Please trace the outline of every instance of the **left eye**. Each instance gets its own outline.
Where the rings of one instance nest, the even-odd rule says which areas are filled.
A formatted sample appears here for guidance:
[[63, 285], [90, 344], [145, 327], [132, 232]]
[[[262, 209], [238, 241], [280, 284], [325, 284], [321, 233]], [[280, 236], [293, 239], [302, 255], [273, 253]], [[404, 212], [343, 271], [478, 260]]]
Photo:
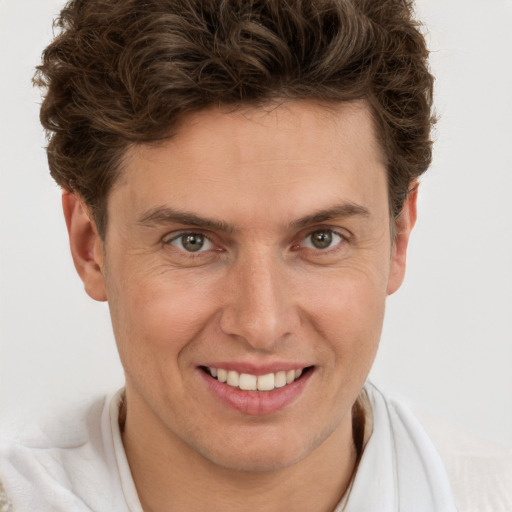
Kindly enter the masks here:
[[301, 244], [301, 248], [302, 247], [318, 250], [323, 250], [328, 249], [337, 245], [343, 241], [343, 237], [337, 233], [333, 231], [328, 229], [318, 230], [308, 234]]
[[200, 252], [209, 250], [213, 248], [212, 242], [204, 235], [199, 233], [183, 233], [170, 239], [168, 243], [174, 246], [183, 251], [192, 253], [196, 252]]

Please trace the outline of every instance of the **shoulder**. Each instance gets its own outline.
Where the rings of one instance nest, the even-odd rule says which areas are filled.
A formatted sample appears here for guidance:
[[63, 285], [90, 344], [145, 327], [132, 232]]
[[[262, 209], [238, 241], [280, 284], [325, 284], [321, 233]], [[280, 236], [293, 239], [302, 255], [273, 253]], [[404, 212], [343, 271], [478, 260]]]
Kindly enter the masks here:
[[115, 495], [115, 488], [119, 487], [116, 476], [117, 472], [112, 470], [115, 463], [115, 456], [110, 433], [109, 402], [110, 398], [102, 397], [85, 402], [64, 412], [55, 412], [52, 417], [32, 424], [12, 424], [7, 428], [3, 426], [2, 444], [0, 454], [0, 478], [15, 512], [19, 510], [85, 511], [94, 510], [94, 503], [112, 505], [116, 504], [107, 495]]
[[[510, 512], [512, 508], [512, 449], [484, 439], [440, 418], [427, 413], [419, 408], [402, 400], [387, 397], [368, 382], [365, 388], [369, 395], [375, 421], [389, 421], [394, 442], [397, 447], [408, 446], [407, 455], [417, 452], [422, 452], [423, 456], [428, 455], [431, 462], [436, 458], [439, 462], [437, 471], [445, 473], [459, 512]], [[424, 456], [421, 464], [426, 465]]]
[[453, 493], [460, 512], [479, 512], [483, 511], [502, 512], [510, 512], [512, 505], [512, 449], [487, 440], [471, 433], [451, 423], [429, 414], [413, 406], [411, 409], [426, 431], [440, 455], [449, 477]]

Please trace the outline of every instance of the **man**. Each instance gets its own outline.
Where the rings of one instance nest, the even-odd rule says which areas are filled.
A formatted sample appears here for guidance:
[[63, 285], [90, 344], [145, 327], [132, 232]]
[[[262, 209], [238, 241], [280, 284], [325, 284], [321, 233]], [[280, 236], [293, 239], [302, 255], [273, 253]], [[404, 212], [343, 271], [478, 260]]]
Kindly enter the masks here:
[[80, 413], [59, 428], [49, 427], [36, 441], [8, 447], [2, 477], [15, 510], [289, 510], [456, 510], [449, 478], [432, 443], [411, 414], [365, 382], [378, 346], [386, 296], [397, 290], [403, 278], [408, 240], [416, 218], [417, 178], [429, 167], [432, 78], [426, 65], [427, 51], [405, 1], [361, 2], [247, 2], [71, 1], [60, 14], [61, 33], [45, 52], [37, 81], [48, 90], [40, 115], [51, 137], [47, 152], [52, 174], [63, 189], [63, 205], [74, 263], [90, 297], [108, 302], [117, 344], [126, 377], [126, 389]]

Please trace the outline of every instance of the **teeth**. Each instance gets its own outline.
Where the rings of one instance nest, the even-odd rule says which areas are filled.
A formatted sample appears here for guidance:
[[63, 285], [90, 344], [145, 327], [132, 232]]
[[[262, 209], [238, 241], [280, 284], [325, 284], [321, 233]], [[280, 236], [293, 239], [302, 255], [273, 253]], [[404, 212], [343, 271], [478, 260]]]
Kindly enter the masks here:
[[245, 373], [240, 374], [233, 370], [226, 370], [219, 368], [208, 367], [211, 376], [224, 383], [232, 387], [236, 387], [242, 390], [253, 391], [270, 391], [276, 388], [280, 388], [292, 383], [302, 375], [304, 369], [298, 369], [286, 371], [280, 371], [258, 376]]
[[242, 373], [244, 374], [240, 374], [239, 381], [239, 385], [240, 389], [245, 390], [256, 390], [257, 388], [257, 377], [253, 375]]
[[275, 385], [275, 378], [274, 373], [269, 373], [271, 374], [261, 375], [263, 376], [258, 376], [257, 381], [257, 389], [260, 391], [269, 391], [274, 389]]
[[233, 387], [238, 387], [239, 385], [239, 376], [238, 372], [234, 371], [228, 371], [227, 374], [227, 384]]
[[275, 387], [278, 388], [285, 386], [287, 384], [286, 377], [286, 372], [284, 371], [280, 371], [275, 373]]

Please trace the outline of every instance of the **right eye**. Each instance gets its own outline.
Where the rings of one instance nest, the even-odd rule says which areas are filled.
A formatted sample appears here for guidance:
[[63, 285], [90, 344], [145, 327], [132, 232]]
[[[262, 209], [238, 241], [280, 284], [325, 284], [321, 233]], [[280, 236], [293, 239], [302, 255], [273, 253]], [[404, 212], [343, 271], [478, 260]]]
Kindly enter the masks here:
[[173, 237], [164, 243], [172, 245], [178, 249], [190, 253], [204, 252], [213, 249], [214, 245], [206, 236], [200, 233], [188, 232], [190, 233], [182, 233]]

